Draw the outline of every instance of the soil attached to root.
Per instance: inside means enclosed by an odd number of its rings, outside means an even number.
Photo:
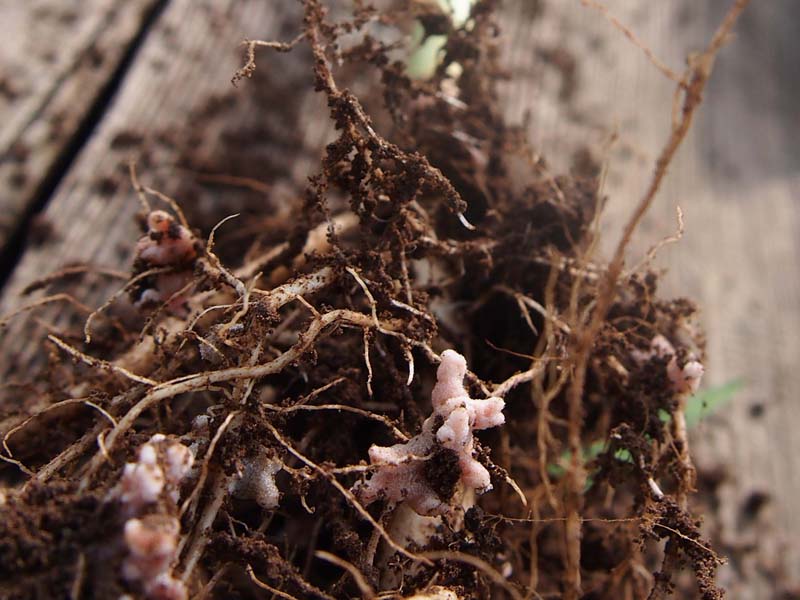
[[[690,381],[702,370],[703,340],[691,301],[660,299],[655,272],[623,270],[622,251],[660,184],[659,170],[610,267],[592,259],[602,198],[598,165],[586,151],[570,175],[552,176],[518,130],[502,122],[495,87],[503,76],[494,1],[477,2],[467,23],[458,27],[431,2],[396,3],[377,9],[358,1],[351,17],[330,14],[319,0],[304,0],[301,35],[289,43],[251,42],[235,84],[272,67],[268,50],[309,52],[314,88],[325,97],[335,131],[316,173],[276,218],[252,213],[201,232],[170,198],[133,180],[143,204],[143,238],[129,241],[136,258],[130,281],[81,325],[44,343],[55,377],[43,369],[4,411],[0,501],[0,597],[297,598],[397,597],[440,598],[662,598],[669,594],[681,569],[695,574],[690,594],[719,599],[714,577],[720,559],[701,535],[686,502],[695,485],[683,416]],[[436,504],[435,514],[418,515],[403,500],[406,489],[361,501],[365,484],[387,466],[369,463],[370,449],[414,448],[426,434],[425,456],[410,455],[395,470],[417,473]],[[408,78],[402,36],[415,18],[445,37],[441,60],[427,81]],[[449,348],[466,357],[463,403],[427,420],[438,365]],[[719,45],[713,44],[681,81],[687,129]],[[482,399],[503,398],[504,425],[476,426]],[[463,469],[490,473],[491,485],[471,489]],[[664,155],[663,170],[686,131],[680,120]],[[342,82],[353,80],[374,90],[360,99]],[[30,287],[51,289],[56,275]],[[596,458],[584,459],[599,441],[604,447]],[[225,229],[238,234],[214,242]]]

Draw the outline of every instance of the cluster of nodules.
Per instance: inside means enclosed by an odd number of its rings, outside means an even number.
[[[176,314],[186,314],[185,304],[188,294],[181,292],[192,282],[194,262],[199,254],[200,245],[196,236],[185,226],[179,223],[166,211],[156,210],[149,213],[147,217],[147,232],[137,243],[135,253],[135,270],[142,272],[153,269],[159,270],[138,293],[136,304],[140,307],[154,306],[166,303],[169,310]]]
[[[442,498],[426,476],[425,463],[443,449],[452,452],[457,457],[458,487],[455,491],[463,493],[472,489],[479,494],[491,489],[490,473],[474,456],[475,446],[474,431],[498,426],[505,422],[503,411],[505,403],[501,398],[471,399],[463,385],[466,369],[466,362],[463,356],[452,350],[447,350],[442,355],[432,396],[433,411],[423,424],[422,431],[407,442],[387,447],[373,445],[369,450],[370,461],[376,468],[370,479],[356,486],[357,495],[367,505],[383,497],[393,503],[406,502],[419,515],[443,515],[452,510],[452,498]]]
[[[475,457],[474,431],[494,427],[504,423],[504,402],[501,398],[471,399],[463,385],[467,364],[463,356],[449,349],[442,355],[442,361],[437,371],[437,381],[432,392],[433,412],[423,424],[422,431],[407,442],[387,447],[373,445],[369,450],[370,461],[376,469],[370,479],[357,485],[355,490],[362,502],[369,504],[382,498],[394,503],[405,502],[419,515],[441,515],[451,512],[454,498],[443,498],[426,476],[425,463],[439,454],[442,449],[450,451],[457,457],[459,492],[463,493],[470,490],[481,493],[491,489],[490,475],[487,470]],[[641,365],[654,358],[666,361],[666,373],[673,393],[684,396],[697,392],[704,371],[703,366],[692,353],[680,358],[679,354],[664,336],[656,335],[647,351],[636,351],[633,356]]]
[[[423,516],[447,515],[463,503],[470,492],[482,493],[491,489],[490,473],[476,458],[475,431],[491,428],[505,423],[502,398],[471,399],[463,383],[467,371],[465,358],[451,349],[442,354],[431,396],[433,413],[423,422],[421,431],[408,441],[387,447],[374,445],[369,449],[369,458],[374,470],[370,478],[355,485],[354,492],[366,506],[382,498],[395,505],[404,501],[415,512]],[[123,564],[123,576],[131,584],[138,587],[152,600],[183,600],[188,596],[184,584],[173,576],[171,569],[177,558],[181,523],[175,517],[181,482],[188,476],[194,461],[192,450],[157,433],[140,448],[136,462],[126,464],[121,479],[112,493],[122,506],[125,517],[124,536],[127,554]],[[263,451],[244,465],[239,477],[231,481],[229,492],[236,496],[254,500],[263,508],[272,510],[279,505],[280,495],[275,479],[283,464]],[[648,351],[636,351],[634,358],[642,365],[655,358],[666,362],[666,373],[674,393],[684,395],[697,391],[704,368],[691,354],[680,359],[673,346],[662,336],[655,336]],[[448,453],[451,458],[444,466],[456,472],[450,474],[455,482],[444,497],[441,486],[430,480],[427,463],[443,453]]]
[[[119,503],[125,521],[123,532],[126,554],[122,567],[123,578],[132,586],[139,589],[151,600],[185,600],[188,594],[184,583],[173,576],[172,569],[177,559],[181,529],[180,522],[176,516],[181,484],[198,474],[192,471],[194,460],[193,450],[158,432],[139,448],[137,460],[126,464],[118,483],[111,492],[111,498]],[[278,507],[280,496],[274,477],[282,467],[281,463],[262,453],[245,463],[238,477],[232,479],[229,490],[234,496],[255,500],[262,508],[271,509]],[[199,427],[207,429],[207,423],[200,423]]]
[[[491,428],[505,423],[502,398],[471,399],[463,383],[467,371],[465,358],[451,349],[442,354],[431,396],[433,413],[423,422],[421,431],[408,441],[387,447],[374,445],[369,449],[369,458],[374,470],[369,478],[356,484],[353,489],[360,501],[368,505],[382,498],[395,505],[404,502],[419,515],[429,516],[453,514],[454,509],[464,506],[472,492],[480,494],[491,489],[490,473],[476,458],[475,431]],[[137,461],[125,465],[121,478],[111,495],[120,503],[125,518],[124,537],[127,554],[123,563],[122,577],[152,600],[184,600],[187,596],[186,586],[171,574],[179,546],[180,522],[176,516],[181,484],[193,468],[194,454],[188,447],[157,433],[139,449]],[[284,464],[264,452],[247,461],[228,489],[235,496],[256,501],[263,509],[274,509],[279,505],[280,493],[274,478]],[[636,351],[635,358],[641,365],[655,358],[666,362],[666,373],[674,393],[684,395],[696,392],[704,367],[691,355],[680,357],[664,336],[655,336],[648,351]],[[438,482],[429,480],[428,462],[447,452],[451,459],[444,464],[455,482],[445,497]]]
[[[125,580],[141,589],[146,596],[153,600],[186,600],[187,592],[184,584],[173,576],[171,569],[176,559],[180,532],[180,523],[176,515],[180,484],[189,473],[194,462],[194,456],[188,447],[161,434],[155,434],[139,450],[137,461],[125,465],[120,481],[112,492],[127,519],[124,526],[124,539],[127,555],[123,563],[122,573]]]
[[[654,358],[666,360],[666,371],[672,392],[680,396],[685,396],[693,394],[698,390],[704,373],[704,368],[702,364],[691,352],[680,361],[678,353],[670,341],[659,333],[651,341],[650,347],[647,351],[635,350],[632,354],[635,359],[641,366]]]

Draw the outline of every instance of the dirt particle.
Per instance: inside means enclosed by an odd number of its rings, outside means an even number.
[[[52,221],[45,214],[39,213],[32,218],[28,232],[28,240],[31,245],[38,247],[42,246],[47,243],[55,241],[57,237],[57,231]]]
[[[9,101],[13,101],[18,97],[19,93],[18,88],[10,78],[6,76],[0,76],[0,97],[2,97]]]
[[[749,408],[749,412],[750,416],[754,419],[759,419],[763,417],[766,412],[766,405],[762,402],[756,402],[751,404]]]
[[[432,457],[425,462],[423,472],[426,480],[430,486],[442,501],[449,501],[452,497],[461,475],[458,455],[455,451],[445,448],[439,448]]]
[[[771,500],[771,496],[767,493],[763,491],[752,491],[746,498],[743,503],[741,510],[743,517],[748,520],[752,520],[758,517],[761,512]]]
[[[27,172],[21,169],[15,169],[11,174],[9,180],[11,186],[15,188],[21,188],[25,186],[29,179]]]
[[[115,193],[118,187],[118,183],[116,179],[109,176],[98,178],[93,184],[93,188],[98,195],[105,197],[110,197]]]
[[[123,150],[138,146],[141,144],[144,138],[140,133],[129,130],[123,130],[112,137],[110,144],[110,147],[115,150]]]
[[[8,156],[14,163],[24,163],[28,158],[30,154],[30,147],[25,142],[17,140],[8,150]]]

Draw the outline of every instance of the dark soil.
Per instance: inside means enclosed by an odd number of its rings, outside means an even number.
[[[166,266],[191,280],[180,296],[136,314],[125,293],[92,318],[92,343],[85,343],[81,318],[63,341],[85,354],[70,357],[50,342],[41,351],[49,364],[3,408],[7,457],[20,462],[0,462],[0,598],[113,598],[142,591],[122,577],[124,516],[113,492],[124,465],[154,433],[161,432],[192,448],[200,467],[183,483],[179,504],[157,504],[147,510],[175,513],[197,487],[196,505],[180,514],[185,546],[172,571],[180,578],[191,550],[201,539],[199,561],[186,582],[192,597],[244,598],[299,597],[410,596],[431,586],[444,586],[466,598],[575,597],[576,566],[582,598],[660,598],[690,572],[686,597],[721,598],[714,574],[720,560],[687,507],[686,496],[695,486],[694,475],[680,460],[684,442],[662,415],[674,422],[683,405],[668,383],[666,359],[634,359],[660,333],[676,347],[680,362],[691,352],[702,360],[703,344],[691,301],[660,299],[655,272],[625,273],[618,282],[607,317],[593,340],[577,413],[568,402],[576,348],[590,319],[605,267],[592,261],[594,221],[605,200],[599,194],[599,167],[588,151],[578,155],[573,173],[552,178],[520,133],[501,119],[495,87],[505,75],[497,57],[502,38],[494,20],[495,1],[478,2],[468,27],[456,28],[429,8],[422,22],[448,38],[442,63],[431,81],[412,81],[404,75],[403,52],[374,33],[406,26],[412,16],[400,1],[393,10],[376,11],[364,3],[347,19],[329,16],[317,0],[304,0],[303,38],[292,51],[307,57],[314,86],[325,98],[336,133],[306,189],[276,195],[300,142],[296,130],[270,142],[275,161],[213,165],[213,171],[274,181],[211,248],[205,245],[214,222],[241,207],[223,204],[189,218],[201,248],[188,264]],[[438,354],[451,347],[467,357],[472,397],[504,394],[506,425],[480,433],[479,457],[493,475],[493,488],[465,515],[463,528],[444,522],[426,547],[411,546],[411,552],[435,551],[430,565],[390,550],[346,493],[363,474],[368,449],[397,442],[390,425],[411,437],[428,414]],[[281,503],[273,510],[226,492],[229,483],[264,452],[287,467],[276,478]],[[425,476],[442,499],[451,499],[458,479],[453,456],[441,451],[426,464]],[[289,89],[261,85],[254,92],[271,119],[301,122]],[[568,465],[569,431],[579,431],[581,445],[607,442],[599,459]],[[577,59],[563,50],[542,50],[564,76],[563,97],[571,96]],[[162,273],[141,277],[153,265],[138,261],[129,291],[157,287]],[[225,132],[239,148],[265,143],[255,123],[252,131]],[[391,530],[392,507],[381,501],[367,507],[372,518]],[[166,137],[164,142],[187,145],[186,164],[198,171],[211,165],[190,153],[191,139]],[[273,290],[295,281],[298,295],[283,302]],[[580,538],[569,537],[568,516],[578,506]],[[144,133],[121,132],[114,144],[136,145]],[[344,559],[364,580],[360,581],[319,551]],[[359,100],[344,84],[362,87],[367,80],[373,91]],[[152,398],[182,377],[190,386]],[[236,102],[222,99],[208,111],[235,110]],[[42,409],[71,398],[82,399],[41,414]],[[275,364],[254,378],[246,368]],[[457,62],[463,72],[451,80],[447,67]],[[260,62],[282,59],[258,48]],[[756,513],[763,500],[755,497],[746,510]],[[197,523],[210,513],[207,531]],[[180,239],[175,228],[164,239]]]

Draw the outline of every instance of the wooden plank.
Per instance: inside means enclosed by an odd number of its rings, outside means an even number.
[[[0,250],[6,245],[54,172],[75,137],[150,14],[161,0],[38,0],[29,2],[0,2],[0,21],[4,39],[0,51],[0,188],[4,191],[0,201]]]
[[[278,7],[260,0],[172,0],[146,40],[112,107],[49,203],[44,216],[55,232],[46,244],[28,249],[5,289],[0,311],[3,315],[26,301],[19,293],[29,282],[66,264],[84,262],[126,270],[139,233],[134,216],[141,209],[128,179],[127,164],[135,158],[142,182],[179,198],[193,225],[208,230],[229,212],[220,213],[218,198],[225,194],[225,211],[234,212],[256,206],[263,211],[264,194],[202,182],[196,172],[212,170],[232,176],[242,175],[257,176],[269,184],[277,172],[295,179],[300,190],[312,167],[311,155],[298,151],[305,146],[318,149],[328,132],[326,108],[312,91],[310,70],[296,67],[297,60],[308,60],[302,52],[285,55],[263,54],[256,77],[233,88],[230,78],[243,63],[243,38],[294,38],[301,18],[296,3],[284,3]],[[7,374],[30,364],[41,352],[41,341],[48,331],[28,315],[14,321],[0,341],[0,355],[14,358],[3,362],[2,371]],[[120,282],[89,276],[80,300],[96,307],[119,286]],[[63,310],[56,307],[36,314],[56,330],[68,322]],[[318,116],[310,128],[299,125],[306,112]],[[270,110],[271,103],[282,102],[282,111]],[[19,339],[27,340],[20,348]]]
[[[800,412],[794,399],[799,388],[800,326],[800,208],[796,201],[800,183],[796,134],[800,120],[800,95],[794,75],[800,52],[792,26],[800,17],[800,5],[790,0],[752,3],[738,28],[738,37],[723,51],[700,115],[631,251],[632,262],[657,240],[675,233],[675,209],[679,204],[685,212],[686,233],[681,242],[662,249],[658,264],[668,268],[661,293],[687,296],[699,301],[708,338],[707,386],[742,379],[746,385],[720,415],[712,417],[693,433],[694,454],[702,473],[726,473],[717,491],[720,507],[707,515],[706,527],[724,553],[753,543],[754,551],[737,553],[738,560],[722,569],[720,578],[733,598],[772,598],[781,572],[796,582],[800,577],[800,525],[795,500],[800,492],[800,476],[791,459],[800,452]],[[564,169],[573,151],[587,144],[599,151],[612,132],[620,136],[611,154],[606,190],[610,199],[603,228],[606,245],[616,240],[619,227],[650,179],[654,160],[668,134],[674,85],[651,65],[642,52],[597,13],[574,3],[546,3],[544,16],[528,29],[522,16],[523,4],[506,20],[514,41],[508,67],[517,78],[508,88],[509,115],[519,123],[525,110],[532,110],[530,134],[540,152]],[[731,1],[644,3],[633,0],[608,0],[604,4],[648,45],[660,59],[680,73],[688,53],[704,47]],[[568,105],[558,100],[559,74],[536,57],[530,46],[568,49],[579,61],[576,96]],[[772,498],[770,509],[755,518],[746,515],[747,500],[762,492]]]
[[[794,142],[785,132],[797,114],[788,109],[756,111],[751,107],[780,94],[780,62],[764,41],[780,30],[793,0],[777,0],[773,4],[753,3],[737,44],[724,52],[706,105],[653,212],[641,230],[634,251],[639,253],[675,229],[674,206],[679,203],[686,213],[687,231],[682,243],[663,249],[660,261],[671,269],[665,281],[665,292],[692,296],[701,302],[709,338],[708,382],[713,385],[744,377],[748,384],[723,414],[711,419],[693,435],[698,462],[705,470],[722,467],[732,473],[719,490],[720,508],[707,524],[719,542],[740,542],[745,520],[740,509],[752,491],[769,490],[774,496],[773,521],[756,523],[769,528],[750,564],[726,566],[721,576],[734,597],[768,597],[775,584],[769,571],[755,569],[758,562],[781,561],[797,577],[800,526],[792,506],[800,485],[790,459],[800,448],[792,391],[800,386],[797,368],[800,294],[797,283],[799,210],[791,200],[800,183],[786,159]],[[107,266],[125,266],[136,234],[131,215],[138,209],[120,166],[132,153],[141,159],[143,179],[180,198],[200,218],[219,194],[226,193],[226,203],[264,201],[255,194],[200,187],[190,174],[171,167],[186,161],[195,169],[207,166],[232,174],[253,174],[253,162],[244,167],[237,161],[262,161],[266,180],[284,170],[299,182],[311,170],[313,151],[291,164],[281,161],[281,149],[294,158],[293,144],[317,149],[328,133],[317,98],[302,95],[295,119],[275,119],[270,106],[307,83],[307,73],[288,68],[297,55],[263,58],[259,70],[267,79],[233,91],[227,80],[240,63],[239,40],[244,36],[289,39],[296,33],[282,3],[173,0],[147,41],[114,106],[53,199],[46,215],[61,237],[26,254],[2,300],[2,313],[19,304],[18,293],[28,281],[67,262],[83,259]],[[568,156],[586,143],[599,148],[613,130],[620,134],[611,156],[609,180],[608,241],[648,181],[653,158],[667,136],[673,86],[607,21],[576,3],[545,3],[545,16],[531,22],[530,2],[507,3],[504,21],[511,40],[505,61],[515,78],[504,92],[510,118],[520,123],[526,110],[532,111],[530,135],[556,171],[568,167]],[[690,0],[659,4],[614,0],[606,4],[666,62],[679,71],[686,55],[707,40],[727,1],[710,7]],[[38,351],[45,330],[22,318],[0,342],[0,355],[12,358],[4,372],[28,363]],[[562,76],[535,49],[568,49],[579,61],[577,90],[568,105],[559,100]],[[113,286],[100,280],[85,300],[97,304]],[[254,132],[245,155],[239,149],[242,131]],[[46,317],[56,329],[66,322],[53,310]],[[764,406],[763,416],[753,419],[756,406]],[[280,77],[269,77],[270,66],[280,70]]]
[[[726,500],[719,514],[730,541],[737,544],[757,542],[760,550],[745,558],[737,572],[731,565],[723,575],[730,578],[730,597],[768,597],[775,589],[778,572],[783,568],[795,583],[800,579],[800,519],[795,511],[800,479],[792,458],[800,453],[799,412],[795,403],[800,374],[796,366],[800,352],[800,287],[797,276],[800,271],[800,208],[796,201],[800,184],[798,156],[794,136],[800,122],[798,86],[792,83],[800,51],[792,25],[800,16],[798,3],[782,0],[768,3],[753,2],[739,30],[739,37],[720,61],[717,78],[709,94],[709,105],[695,132],[691,149],[675,169],[688,175],[675,179],[674,198],[688,205],[697,204],[694,225],[683,243],[670,250],[667,265],[678,274],[674,280],[703,302],[710,333],[710,379],[718,383],[741,377],[747,385],[725,413],[696,433],[695,444],[699,464],[711,468],[726,467],[730,474],[719,491]],[[765,493],[773,499],[766,513],[752,520],[745,509],[753,493]],[[721,2],[714,2],[710,11],[696,15],[708,23],[721,17]]]

